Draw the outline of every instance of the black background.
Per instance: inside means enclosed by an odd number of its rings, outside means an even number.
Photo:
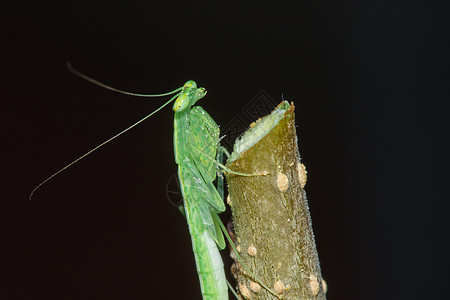
[[[165,185],[176,171],[172,148],[172,110],[168,108],[60,175],[39,190],[31,202],[26,199],[34,186],[70,161],[155,109],[164,100],[134,98],[104,90],[74,76],[64,67],[67,60],[84,73],[118,88],[145,93],[169,92],[191,78],[207,88],[208,94],[200,103],[219,124],[227,124],[262,88],[278,103],[282,97],[295,102],[300,151],[308,172],[307,190],[323,275],[329,286],[328,299],[443,299],[449,298],[449,236],[448,167],[449,65],[448,20],[449,4],[445,2],[423,4],[416,1],[330,1],[242,3],[238,1],[166,3],[146,1],[115,1],[20,3],[15,8],[3,7],[1,59],[2,136],[1,221],[1,299],[200,299],[199,288],[187,227],[181,215],[165,198]]]

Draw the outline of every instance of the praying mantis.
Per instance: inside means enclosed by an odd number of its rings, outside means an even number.
[[[68,70],[82,78],[107,89],[129,95],[143,97],[159,97],[173,95],[167,102],[145,117],[94,148],[58,171],[46,179],[34,188],[30,195],[30,200],[37,189],[63,171],[106,144],[139,124],[153,115],[173,101],[174,121],[174,152],[175,160],[178,166],[178,175],[183,201],[184,215],[188,224],[203,300],[228,300],[228,289],[222,260],[219,251],[226,247],[223,233],[230,242],[240,261],[240,257],[229,236],[219,218],[218,214],[224,212],[226,208],[223,200],[223,178],[219,176],[217,189],[214,184],[219,168],[233,174],[244,176],[255,176],[268,174],[249,174],[234,172],[226,167],[220,162],[224,154],[230,156],[225,148],[219,145],[219,127],[206,111],[199,106],[194,106],[196,102],[206,95],[206,90],[200,87],[192,80],[187,81],[183,86],[170,92],[156,95],[138,94],[119,90],[99,82],[79,72],[67,63]],[[262,284],[271,293],[269,288]],[[250,270],[248,271],[256,278]]]

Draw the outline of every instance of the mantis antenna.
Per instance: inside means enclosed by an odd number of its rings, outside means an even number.
[[[143,94],[133,93],[117,89],[102,83],[81,73],[72,67],[70,62],[67,62],[66,64],[69,71],[78,76],[86,80],[109,90],[120,93],[133,96],[142,97],[161,97],[178,93],[169,100],[161,106],[137,122],[133,124],[97,146],[65,166],[59,170],[37,185],[32,191],[29,196],[29,200],[31,200],[35,192],[42,186],[63,171],[76,163],[90,154],[121,135],[133,128],[153,115],[169,104],[171,102],[178,97],[179,93],[178,92],[182,89],[181,87],[167,93],[157,94]]]
[[[120,90],[102,83],[84,74],[73,68],[70,61],[66,63],[66,65],[69,71],[85,80],[109,90],[120,93],[133,96],[140,97],[161,97],[173,94],[178,92],[182,89],[181,87],[174,90],[170,92],[159,94],[142,94],[136,93]]]

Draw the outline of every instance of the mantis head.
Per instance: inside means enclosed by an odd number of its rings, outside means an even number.
[[[180,112],[184,110],[193,106],[199,99],[203,98],[206,94],[206,90],[203,88],[197,88],[197,85],[195,81],[189,80],[183,86],[179,95],[175,101],[172,109],[176,112]]]

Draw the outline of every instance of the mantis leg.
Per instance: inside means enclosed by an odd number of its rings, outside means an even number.
[[[249,177],[256,176],[265,176],[270,174],[269,172],[265,171],[258,173],[248,174],[250,173],[237,172],[230,169],[212,157],[208,155],[201,150],[191,145],[189,147],[195,152],[202,154],[202,157],[209,160],[213,162],[220,168],[226,172],[232,174],[236,175]]]

